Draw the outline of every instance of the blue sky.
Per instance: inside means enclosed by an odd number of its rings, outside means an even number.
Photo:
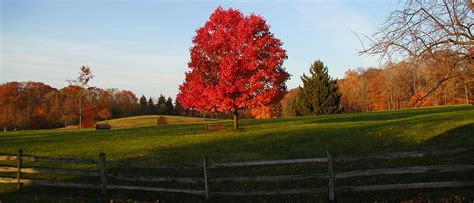
[[[300,85],[300,76],[308,71],[309,65],[316,59],[322,60],[334,78],[342,78],[347,69],[360,67],[379,66],[378,57],[361,56],[356,52],[362,48],[357,38],[352,32],[370,34],[398,4],[397,1],[368,0],[338,1],[323,0],[315,1],[165,1],[143,0],[94,1],[90,0],[77,1],[61,0],[1,0],[0,5],[1,12],[0,23],[0,83],[11,81],[41,81],[58,88],[66,86],[65,80],[76,77],[80,66],[89,65],[96,76],[90,84],[103,88],[112,87],[131,90],[139,96],[143,95],[157,97],[160,93],[174,97],[178,91],[178,86],[182,83],[189,59],[189,49],[192,45],[191,40],[197,28],[203,25],[217,6],[237,8],[246,14],[253,12],[265,18],[275,36],[283,41],[283,48],[287,50],[288,60],[283,64],[292,77],[286,84],[290,89]]]

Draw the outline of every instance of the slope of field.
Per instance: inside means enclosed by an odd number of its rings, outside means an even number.
[[[189,118],[192,123],[131,128],[122,128],[105,131],[86,130],[78,131],[42,130],[9,132],[0,134],[0,154],[16,154],[20,148],[27,154],[42,156],[87,158],[96,160],[100,152],[106,152],[108,161],[128,160],[155,163],[192,163],[199,164],[203,156],[207,156],[211,162],[220,162],[318,157],[324,157],[327,149],[335,155],[352,155],[375,154],[383,152],[474,147],[474,106],[451,106],[443,107],[382,112],[299,117],[259,120],[241,120],[241,128],[238,132],[231,130],[232,124],[230,120],[220,122],[226,124],[228,130],[219,132],[204,132],[204,124],[215,120],[197,120]],[[470,164],[474,163],[473,153],[445,158],[436,158],[428,160],[416,160],[406,164],[420,164],[424,161],[429,164],[442,164],[448,162]],[[127,127],[136,120],[136,126],[154,124],[156,118],[145,119],[128,118],[113,120],[116,126]],[[0,194],[3,189],[0,184]],[[15,190],[10,187],[7,191]]]
[[[98,123],[106,123],[110,124],[113,128],[131,128],[135,127],[156,126],[157,124],[157,119],[161,116],[157,115],[145,115],[141,116],[137,116],[122,118],[113,119],[106,121],[102,121]],[[171,116],[162,116],[165,117],[168,124],[194,123],[209,122],[217,121],[219,120],[211,119],[197,118],[193,117]]]
[[[101,152],[106,152],[111,159],[125,159],[136,154],[141,154],[143,159],[148,159],[160,162],[198,162],[203,154],[219,161],[231,161],[265,159],[277,159],[307,157],[324,155],[326,149],[330,149],[336,153],[363,153],[430,148],[474,146],[474,140],[471,135],[474,130],[474,106],[452,106],[446,107],[367,113],[284,118],[261,120],[241,120],[241,130],[237,131],[230,130],[232,124],[230,120],[224,122],[229,130],[222,132],[204,132],[204,125],[207,121],[194,118],[184,118],[196,123],[191,123],[133,128],[114,129],[109,131],[97,131],[93,130],[73,131],[47,130],[21,131],[2,133],[0,137],[0,153],[14,154],[21,148],[25,153],[30,154],[49,156],[61,156],[85,158],[95,158]],[[119,126],[125,127],[134,120],[139,121],[133,117],[109,121]],[[155,119],[143,119],[137,126],[150,124],[154,126]]]

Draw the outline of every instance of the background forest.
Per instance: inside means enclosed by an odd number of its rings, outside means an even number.
[[[173,102],[172,98],[161,95],[157,99],[143,96],[139,99],[133,92],[114,88],[104,89],[93,87],[84,88],[78,85],[70,85],[61,89],[57,89],[41,82],[11,82],[0,85],[0,126],[10,129],[31,129],[63,127],[69,125],[79,125],[79,104],[82,108],[82,127],[93,127],[96,121],[138,115],[176,115],[215,118],[231,118],[231,112],[220,113],[204,111],[200,112],[189,109],[185,109],[177,102]],[[473,103],[472,93],[474,88],[471,84],[473,77],[473,63],[465,63],[457,64],[455,69],[451,68],[450,63],[455,60],[448,57],[428,58],[419,63],[412,63],[405,61],[398,63],[388,63],[380,68],[361,68],[354,70],[348,70],[343,79],[333,80],[326,73],[320,72],[315,74],[326,74],[326,79],[334,82],[340,95],[339,111],[333,111],[321,114],[382,111],[398,109]],[[284,117],[313,114],[298,113],[297,96],[302,87],[289,90],[285,95],[269,105],[241,111],[239,118],[265,118]]]

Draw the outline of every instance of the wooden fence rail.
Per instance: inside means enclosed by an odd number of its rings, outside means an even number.
[[[422,151],[400,152],[395,152],[376,154],[372,154],[363,156],[351,157],[346,156],[334,158],[336,163],[337,162],[353,162],[365,160],[378,160],[376,159],[383,160],[399,159],[410,158],[421,158],[429,156],[444,155],[451,155],[474,150],[474,148],[457,148],[453,149],[437,150],[426,151]]]
[[[313,179],[324,179],[328,177],[328,176],[325,172],[324,174],[320,174],[298,175],[286,175],[264,176],[259,176],[241,177],[243,176],[235,177],[214,178],[210,179],[211,184],[212,183],[233,182],[241,183],[244,182],[271,182],[292,181],[306,180]]]
[[[224,163],[220,163],[210,164],[209,169],[219,168],[237,167],[256,166],[274,165],[289,164],[293,164],[314,163],[323,163],[327,162],[327,158],[309,158],[305,159],[300,159],[280,160],[260,161],[240,162]]]
[[[81,176],[98,177],[101,175],[97,172],[89,171],[74,170],[68,169],[64,169],[44,168],[20,168],[20,172],[23,173],[36,174],[40,173],[55,174],[72,175]],[[12,167],[0,166],[0,172],[17,172],[19,168],[15,167]]]
[[[98,160],[86,159],[24,156],[21,149],[17,155],[0,155],[0,161],[17,161],[16,167],[10,166],[0,166],[0,173],[16,173],[16,178],[10,177],[0,177],[0,183],[7,184],[17,183],[18,188],[25,184],[62,187],[96,189],[100,190],[101,197],[107,198],[107,190],[133,190],[155,192],[163,192],[180,193],[204,196],[206,198],[225,196],[250,196],[310,194],[326,193],[330,201],[335,199],[336,193],[364,191],[394,190],[405,189],[449,187],[469,187],[474,186],[474,181],[454,181],[373,185],[343,186],[335,186],[335,179],[371,176],[376,176],[406,174],[441,173],[467,171],[474,171],[474,164],[429,165],[419,166],[366,169],[338,172],[334,170],[334,163],[341,162],[352,162],[366,160],[387,159],[419,158],[431,156],[462,153],[474,149],[472,148],[459,149],[441,150],[421,152],[397,152],[357,157],[333,157],[328,150],[326,157],[282,160],[249,161],[243,162],[217,163],[209,163],[207,157],[203,158],[201,165],[185,164],[159,164],[123,162],[109,162],[113,165],[117,164],[121,166],[128,167],[151,169],[190,170],[202,172],[202,178],[190,177],[161,177],[157,176],[113,173],[106,170],[106,158],[104,153],[100,153]],[[327,173],[296,174],[265,176],[211,177],[210,170],[215,170],[225,168],[251,167],[294,164],[307,164],[316,163],[327,164]],[[227,182],[243,183],[252,182],[272,182],[314,180],[327,180],[327,187],[264,190],[254,191],[212,191],[210,185],[215,184],[223,184]],[[22,178],[22,174],[40,174],[38,173],[71,175],[85,177],[98,177],[97,184]],[[24,167],[24,162],[37,162],[79,164],[97,164],[99,171],[93,171],[49,168],[39,167]],[[194,185],[201,185],[203,189],[189,189],[163,188],[144,186],[116,185],[109,184],[110,180],[118,180],[136,183],[153,183],[170,182]]]
[[[342,172],[335,173],[334,176],[336,178],[341,178],[358,177],[365,176],[388,175],[406,174],[429,173],[439,173],[450,172],[469,171],[474,170],[474,165],[430,165],[426,166],[416,166],[408,167],[386,168],[371,169],[363,170],[358,170]]]
[[[47,157],[27,156],[23,156],[22,155],[21,160],[27,162],[37,162],[56,163],[62,163],[81,164],[95,164],[99,163],[95,160],[91,159],[86,159],[66,158],[59,158]],[[18,156],[16,154],[15,156],[9,155],[0,155],[0,161],[16,161]]]
[[[226,196],[256,196],[277,195],[287,195],[308,194],[315,194],[327,192],[329,190],[326,188],[302,188],[298,189],[284,189],[272,190],[252,191],[238,191],[218,192],[213,192],[212,195],[213,197]]]
[[[117,174],[106,174],[106,177],[109,177],[117,180],[121,180],[133,182],[173,182],[189,184],[194,184],[203,183],[205,179],[201,178],[197,178],[177,177],[165,177],[147,176],[143,175],[137,176],[138,175]]]
[[[201,170],[202,166],[195,165],[191,164],[159,164],[141,163],[121,162],[116,162],[113,164],[125,167],[139,168],[150,169],[159,169],[178,170]]]
[[[392,190],[409,189],[432,188],[436,188],[457,187],[461,187],[474,186],[474,181],[447,181],[445,182],[434,182],[416,183],[394,184],[373,185],[355,186],[345,186],[336,188],[337,191],[350,191],[354,192],[361,191],[373,191]]]

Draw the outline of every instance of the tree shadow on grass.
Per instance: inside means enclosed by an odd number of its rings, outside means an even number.
[[[337,129],[330,127],[322,127],[309,125],[296,130],[292,130],[291,133],[278,129],[268,130],[261,134],[255,135],[247,134],[245,130],[239,135],[235,135],[237,132],[227,132],[219,139],[214,139],[209,141],[169,148],[154,149],[147,153],[156,161],[167,163],[176,161],[199,162],[203,156],[207,156],[214,161],[232,161],[255,160],[282,159],[296,158],[323,157],[326,155],[326,148],[336,153],[364,153],[382,150],[386,150],[387,146],[391,146],[392,149],[403,148],[410,144],[405,142],[398,137],[389,135],[385,136],[370,135],[362,132],[367,132],[376,131],[379,126],[375,125],[358,126],[354,127],[344,127]]]
[[[284,123],[288,122],[293,123],[326,123],[355,122],[378,121],[385,121],[408,118],[423,115],[433,114],[452,113],[457,113],[455,112],[474,110],[473,106],[461,105],[463,106],[436,107],[405,110],[385,111],[380,112],[358,113],[341,114],[331,115],[308,116],[300,117],[296,117],[282,118],[259,120],[251,121],[253,120],[244,120],[244,124],[253,125],[257,125],[261,123],[269,124],[278,123]]]
[[[424,145],[436,145],[440,146],[447,147],[447,148],[452,147],[467,146],[474,147],[474,122],[468,124],[457,127],[449,130],[437,136],[433,137],[425,142]]]

